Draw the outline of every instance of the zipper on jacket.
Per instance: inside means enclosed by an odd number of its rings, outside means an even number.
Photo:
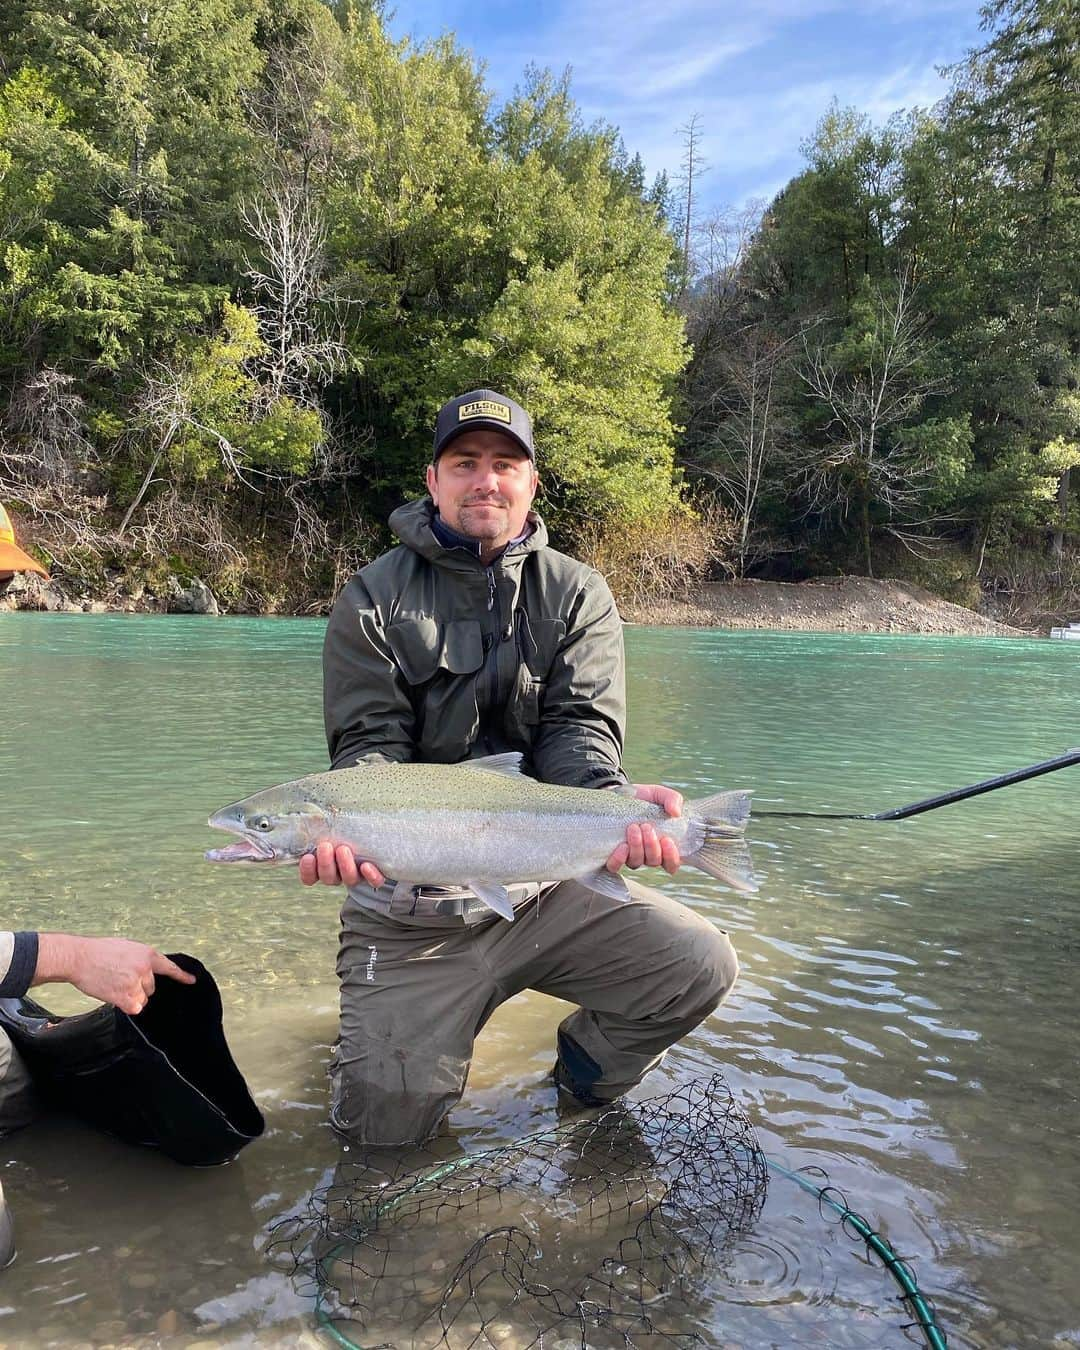
[[[498,707],[498,663],[499,659],[498,642],[502,627],[499,603],[493,568],[488,568],[489,597],[489,611],[493,610],[495,621],[493,630],[491,648],[490,713],[493,717]]]
[[[497,710],[499,645],[498,638],[502,626],[498,606],[498,596],[493,566],[489,566],[485,569],[487,574],[488,592],[487,608],[490,614],[494,610],[495,622],[494,630],[483,635],[485,661],[488,665],[488,684],[489,692],[488,707],[483,721],[485,746],[488,753],[493,753],[493,743],[491,733],[493,719]]]

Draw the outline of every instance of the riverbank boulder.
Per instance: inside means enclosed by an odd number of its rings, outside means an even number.
[[[56,584],[36,574],[28,572],[17,572],[8,580],[0,583],[0,606],[7,609],[54,612],[66,612],[82,609],[67,598]]]
[[[196,578],[191,580],[184,586],[176,576],[171,575],[167,578],[165,595],[168,613],[186,613],[219,615],[221,611],[215,598],[209,587],[203,580]]]

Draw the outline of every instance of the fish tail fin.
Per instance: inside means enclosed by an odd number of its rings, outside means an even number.
[[[742,833],[750,816],[750,792],[736,789],[687,803],[686,814],[695,818],[700,830],[700,841],[695,849],[686,855],[685,860],[709,875],[740,891],[753,893],[758,890],[753,874],[751,853]]]
[[[753,893],[759,889],[754,879],[750,850],[744,839],[734,840],[724,837],[712,842],[707,835],[706,840],[697,851],[687,856],[684,861],[695,866],[709,875],[742,892]]]
[[[687,802],[684,814],[698,817],[710,825],[727,827],[740,833],[744,830],[750,816],[751,802],[751,792],[747,790],[730,790]]]

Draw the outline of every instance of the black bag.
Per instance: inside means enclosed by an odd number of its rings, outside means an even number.
[[[264,1131],[264,1121],[230,1053],[222,1027],[222,1002],[214,979],[199,961],[182,953],[169,958],[197,979],[190,987],[163,976],[143,1011],[132,1017],[107,1004],[85,1014],[57,1017],[29,999],[0,999],[0,1022],[26,1063],[40,1096],[51,1104],[127,1142],[157,1148],[182,1164],[207,1166],[225,1162]]]

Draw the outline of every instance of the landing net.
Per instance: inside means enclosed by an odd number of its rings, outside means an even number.
[[[707,1315],[706,1275],[716,1274],[735,1238],[757,1220],[764,1202],[769,1172],[750,1123],[719,1075],[642,1102],[624,1102],[506,1145],[463,1157],[388,1160],[380,1153],[343,1168],[298,1211],[275,1226],[270,1241],[313,1285],[319,1322],[341,1345],[374,1350],[456,1350],[494,1346],[510,1350],[599,1350],[708,1344],[700,1318]]]

